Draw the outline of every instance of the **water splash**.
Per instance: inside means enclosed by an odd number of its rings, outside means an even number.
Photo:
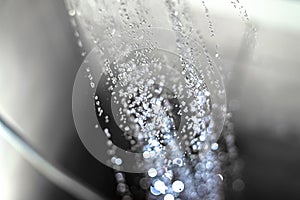
[[[222,183],[227,181],[227,174],[223,174],[223,168],[236,159],[237,152],[234,143],[233,131],[227,117],[224,136],[229,159],[224,159],[225,152],[223,146],[217,140],[222,129],[226,114],[225,99],[225,92],[220,73],[220,65],[216,66],[215,59],[221,59],[217,43],[215,47],[215,52],[212,57],[206,45],[206,39],[192,22],[187,4],[179,1],[166,0],[165,4],[167,11],[166,21],[171,20],[171,28],[175,36],[175,56],[166,51],[158,48],[159,44],[150,39],[154,35],[150,29],[146,30],[140,29],[152,26],[151,8],[144,6],[145,1],[132,1],[122,0],[109,3],[105,1],[96,3],[79,1],[74,0],[72,6],[80,8],[84,5],[91,7],[98,7],[97,12],[91,14],[97,21],[92,22],[87,19],[84,24],[87,31],[87,39],[96,45],[96,49],[101,56],[105,55],[105,51],[113,55],[108,58],[103,58],[102,66],[105,70],[102,83],[105,87],[99,87],[99,83],[95,82],[89,68],[86,69],[91,88],[97,89],[93,97],[99,124],[96,129],[102,128],[108,140],[107,144],[109,157],[108,161],[116,171],[117,191],[121,194],[123,199],[131,199],[135,197],[125,179],[125,174],[121,172],[124,161],[121,157],[116,156],[116,148],[114,139],[115,129],[110,127],[113,122],[117,125],[129,147],[128,151],[141,151],[143,156],[136,159],[146,163],[147,172],[140,182],[140,187],[148,192],[148,199],[173,199],[177,198],[188,199],[223,199]],[[210,37],[215,37],[214,27],[206,3],[202,1],[210,32]],[[72,8],[69,13],[77,30],[76,17],[85,15],[84,9],[79,12]],[[238,9],[244,20],[249,21],[245,8],[237,1],[231,2]],[[134,42],[126,44],[122,39],[124,29],[132,29],[126,33]],[[238,177],[239,172],[234,171],[231,175],[235,184],[241,186],[242,182]],[[102,43],[106,40],[110,40],[109,47]],[[79,37],[78,30],[75,35]],[[110,97],[106,99],[105,93]],[[81,54],[85,56],[85,51]]]

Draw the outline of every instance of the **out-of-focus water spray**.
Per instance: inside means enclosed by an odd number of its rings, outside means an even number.
[[[135,195],[126,179],[126,172],[145,172],[144,176],[139,181],[140,187],[145,193],[145,198],[170,200],[177,199],[224,199],[224,188],[231,187],[237,191],[242,191],[244,184],[240,177],[241,167],[234,142],[233,125],[230,121],[231,114],[226,110],[226,95],[223,79],[221,61],[221,57],[216,40],[211,53],[201,30],[208,29],[210,38],[216,37],[213,21],[205,1],[201,1],[207,22],[207,27],[197,27],[191,18],[190,4],[185,1],[166,0],[162,1],[126,0],[110,1],[91,1],[71,0],[66,2],[78,42],[78,46],[82,48],[82,56],[86,56],[75,81],[73,96],[73,111],[77,130],[87,149],[100,161],[116,170],[117,191],[124,200],[134,199]],[[82,131],[87,127],[92,127],[95,134],[102,134],[105,138],[105,153],[98,149],[96,139],[92,141]],[[243,20],[248,23],[248,14],[239,1],[231,1]],[[87,107],[95,113],[82,117],[82,107]],[[127,152],[133,152],[134,163],[128,163]],[[124,149],[123,155],[119,150]],[[84,102],[85,97],[90,100]]]

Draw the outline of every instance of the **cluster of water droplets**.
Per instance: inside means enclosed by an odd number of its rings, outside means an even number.
[[[223,199],[223,182],[231,184],[235,190],[242,190],[243,182],[239,176],[240,171],[239,164],[233,164],[237,159],[237,151],[234,143],[233,128],[225,109],[226,120],[224,130],[224,145],[218,142],[219,133],[214,133],[215,122],[211,111],[218,105],[213,103],[214,97],[211,92],[200,68],[204,68],[207,75],[216,73],[213,58],[211,57],[200,30],[195,28],[189,15],[189,8],[185,2],[165,0],[163,5],[167,11],[167,15],[176,38],[176,46],[179,52],[176,58],[170,53],[155,48],[155,44],[151,43],[150,48],[139,49],[125,53],[115,60],[105,59],[102,64],[105,70],[101,83],[109,98],[101,93],[94,94],[95,109],[100,123],[95,125],[96,130],[102,128],[108,139],[107,146],[110,159],[106,161],[112,163],[117,183],[117,190],[124,200],[129,200],[135,198],[126,180],[126,175],[122,170],[123,160],[115,155],[116,148],[113,139],[114,130],[109,127],[112,120],[117,124],[125,139],[130,144],[129,151],[142,152],[141,162],[146,163],[147,172],[140,181],[140,186],[146,193],[147,199],[161,199],[165,200],[184,199]],[[136,1],[118,0],[109,3],[105,1],[94,4],[89,4],[97,7],[97,13],[92,13],[100,26],[93,26],[90,21],[86,20],[87,29],[89,33],[89,38],[102,55],[103,47],[100,40],[110,39],[116,36],[120,29],[136,29],[153,27],[149,20],[153,18],[149,13],[150,8],[144,6],[144,1],[140,0]],[[214,27],[204,0],[202,3],[211,37],[215,36]],[[248,20],[248,16],[245,10],[238,1],[232,1],[233,6],[238,8],[242,17]],[[77,28],[76,15],[83,15],[72,8],[69,12],[73,26]],[[222,80],[212,78],[212,83],[219,89],[218,93],[221,97],[225,92],[220,85]],[[89,68],[86,69],[91,88],[99,87],[94,81]],[[206,60],[204,66],[197,66],[201,63],[196,61],[197,54],[202,54]],[[84,47],[76,29],[75,35],[78,39],[78,47]],[[103,104],[104,100],[110,102],[111,114],[107,112],[107,103]],[[216,43],[215,58],[220,58]],[[144,34],[140,34],[138,40],[144,40]],[[112,50],[120,51],[116,43]],[[83,1],[74,1],[77,6]],[[98,29],[103,34],[99,37]],[[232,179],[230,183],[225,178]],[[86,54],[83,49],[82,56]]]

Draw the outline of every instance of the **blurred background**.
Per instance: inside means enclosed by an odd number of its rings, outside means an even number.
[[[257,45],[254,49],[243,50],[243,29],[238,13],[228,1],[228,7],[220,6],[217,0],[206,2],[216,26],[216,34],[220,49],[227,78],[226,82],[229,110],[233,112],[233,117],[240,156],[244,162],[243,178],[245,182],[245,188],[240,199],[300,199],[300,105],[300,57],[300,0],[248,0],[243,2],[248,13],[257,30],[256,38],[251,41]],[[108,199],[113,199],[116,191],[112,170],[101,164],[90,155],[81,143],[77,135],[73,120],[71,102],[73,82],[83,59],[63,1],[33,0],[0,0],[0,115],[7,117],[22,132],[22,136],[30,143],[49,161],[74,174]],[[58,199],[71,200],[77,199],[50,181],[33,168],[10,144],[0,137],[0,200],[37,200]],[[244,54],[249,54],[248,60],[241,65],[237,64],[239,60]],[[197,13],[196,7],[191,10]]]

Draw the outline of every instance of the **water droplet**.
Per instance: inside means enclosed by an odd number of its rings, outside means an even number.
[[[152,185],[150,188],[150,191],[152,194],[157,196],[161,194],[160,191],[156,190]]]
[[[164,182],[160,180],[156,180],[158,181],[155,181],[154,186],[154,188],[158,191],[163,194],[165,194],[165,193],[167,189],[167,188]]]
[[[68,11],[69,16],[73,16],[71,17],[75,16],[76,12],[76,10],[74,9],[72,9]]]
[[[121,160],[123,159],[117,158],[115,161],[116,166],[117,165],[121,165],[123,161]]]
[[[117,191],[121,193],[125,193],[127,189],[126,190],[126,185],[123,183],[119,183],[117,186]]]
[[[148,171],[148,175],[151,177],[155,177],[157,174],[157,170],[153,168],[150,168]]]
[[[213,143],[211,146],[212,151],[213,150],[217,150],[219,146],[217,143]]]
[[[182,181],[176,180],[178,181],[173,182],[172,187],[173,191],[177,192],[178,193],[182,192],[184,189],[184,183]]]
[[[174,200],[174,196],[171,194],[167,194],[164,196],[164,200]]]
[[[84,47],[83,46],[81,39],[80,41],[79,39],[77,43],[80,48]]]
[[[218,174],[218,176],[221,180],[222,182],[224,180],[223,176],[220,174]]]

